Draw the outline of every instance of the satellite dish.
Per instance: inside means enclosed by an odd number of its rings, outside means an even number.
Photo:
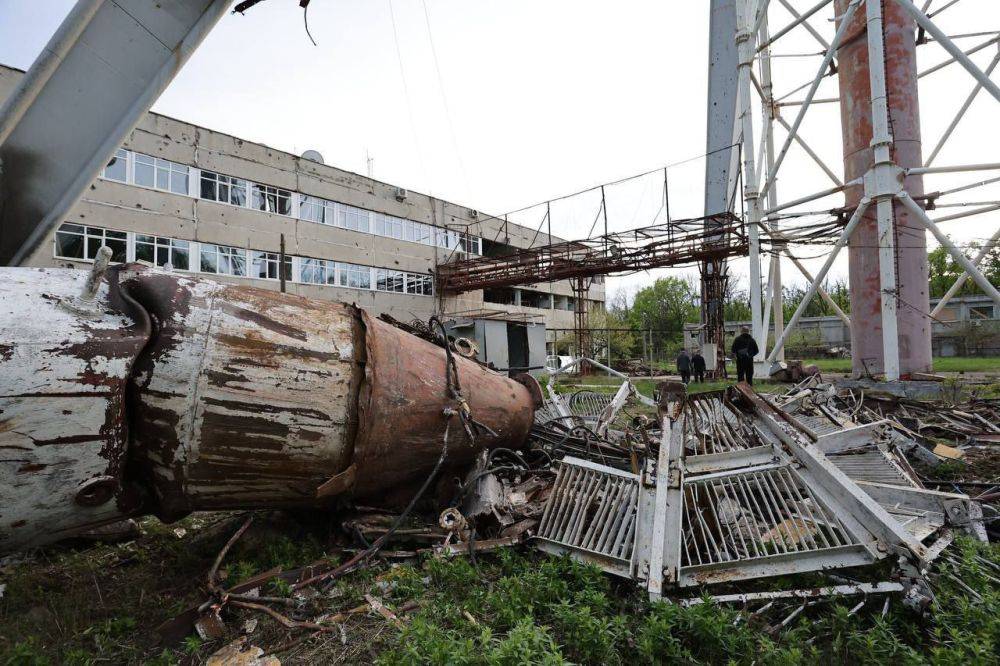
[[[325,163],[322,155],[318,151],[309,149],[304,152],[301,157],[305,159],[323,164]]]

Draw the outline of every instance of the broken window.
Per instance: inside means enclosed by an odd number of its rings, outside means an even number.
[[[246,258],[246,252],[239,248],[206,244],[202,244],[200,262],[201,272],[246,277],[247,273]]]
[[[103,169],[101,174],[103,178],[113,180],[124,183],[127,182],[127,170],[128,154],[126,150],[122,149],[118,149],[115,154]]]
[[[156,266],[168,266],[180,270],[190,270],[190,244],[186,241],[168,238],[137,234],[135,242],[135,257],[137,261],[143,261]]]
[[[407,274],[407,292],[412,294],[425,295],[429,296],[433,295],[433,281],[432,277],[428,275]]]
[[[380,268],[376,270],[376,287],[377,291],[405,293],[405,274],[401,271],[392,270]]]
[[[188,187],[189,167],[163,159],[150,156],[135,152],[134,157],[133,175],[135,184],[180,194],[188,194]]]
[[[335,224],[335,203],[321,198],[305,195],[300,195],[299,218],[305,220],[323,224],[331,225]]]
[[[279,253],[252,251],[251,277],[276,280],[280,278],[279,269],[280,257]],[[286,255],[284,258],[284,279],[291,280],[291,257]]]
[[[284,215],[291,215],[291,195],[290,191],[283,189],[254,183],[252,190],[252,207],[259,210]]]
[[[300,261],[300,274],[299,281],[304,283],[317,284],[326,284],[333,285],[336,283],[335,274],[335,262],[320,259],[308,258],[302,258]]]
[[[201,174],[200,189],[200,198],[240,206],[245,206],[247,198],[247,182],[241,179],[203,170]]]
[[[65,223],[60,226],[55,237],[55,256],[61,258],[94,260],[101,246],[106,245],[112,250],[111,262],[125,262],[127,257],[127,233],[94,227],[87,227],[80,225]]]
[[[371,269],[368,267],[345,263],[338,262],[337,265],[340,286],[362,289],[371,289]]]

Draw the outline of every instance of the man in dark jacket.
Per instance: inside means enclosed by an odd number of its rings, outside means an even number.
[[[691,372],[691,359],[686,350],[682,349],[676,360],[676,363],[678,372],[681,376],[682,381],[685,385],[689,383]]]
[[[705,359],[701,353],[700,349],[696,349],[691,357],[691,361],[693,376],[695,382],[704,382],[705,380],[704,374],[706,369],[706,363]]]
[[[736,361],[738,381],[745,381],[752,386],[753,383],[753,359],[758,354],[759,350],[757,343],[751,335],[747,326],[741,326],[740,333],[734,340],[731,350]]]

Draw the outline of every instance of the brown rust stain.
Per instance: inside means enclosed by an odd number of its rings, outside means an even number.
[[[258,312],[250,310],[224,302],[222,305],[222,311],[244,321],[250,322],[260,327],[282,336],[304,341],[307,339],[305,332],[287,324],[277,321]]]

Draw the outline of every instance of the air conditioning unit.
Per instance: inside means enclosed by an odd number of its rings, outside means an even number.
[[[397,187],[395,191],[395,196],[396,200],[401,202],[407,199],[408,195],[408,191],[405,188]]]
[[[474,220],[478,220],[479,218],[479,211],[474,209],[470,211],[470,218]]]

